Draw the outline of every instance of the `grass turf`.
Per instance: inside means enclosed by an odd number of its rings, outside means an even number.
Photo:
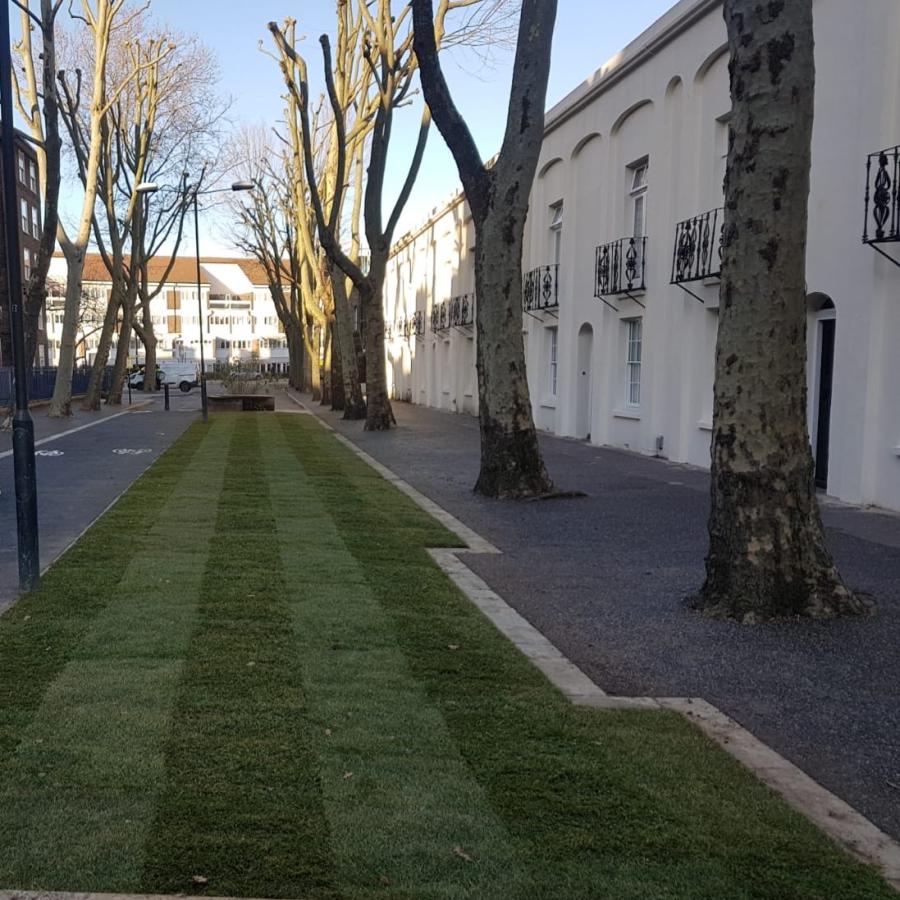
[[[873,872],[848,858],[682,718],[672,713],[590,711],[573,708],[480,615],[433,564],[425,549],[459,542],[306,416],[235,414],[193,427],[49,573],[40,592],[19,602],[0,619],[0,887],[301,898],[874,898],[895,896]]]

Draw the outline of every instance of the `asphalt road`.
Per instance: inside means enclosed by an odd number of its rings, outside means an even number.
[[[95,414],[77,409],[69,420],[48,419],[45,409],[34,409],[41,565],[43,569],[59,556],[200,414],[200,393],[196,389],[188,394],[172,393],[170,412],[165,411],[161,394],[148,404],[141,404],[142,396],[134,393],[132,407],[106,408]],[[0,611],[14,599],[18,591],[18,572],[13,461],[11,457],[11,434],[5,431],[0,437],[0,528],[7,537],[0,546]]]
[[[397,402],[397,429],[375,434],[308,403],[339,431],[500,548],[503,555],[466,557],[469,565],[610,694],[640,696],[698,696],[708,699],[896,838],[900,838],[900,530],[900,517],[825,502],[823,512],[829,545],[849,586],[874,595],[879,611],[872,618],[748,627],[705,619],[687,609],[682,600],[701,586],[707,541],[708,475],[698,469],[548,436],[540,438],[545,459],[558,488],[586,491],[586,498],[520,503],[490,501],[472,494],[479,461],[477,420]]]

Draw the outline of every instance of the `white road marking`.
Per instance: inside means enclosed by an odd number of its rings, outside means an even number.
[[[35,456],[48,457],[59,457],[64,455],[64,451],[56,450],[38,450],[35,452]]]
[[[119,448],[112,451],[114,454],[123,455],[136,455],[152,453],[152,448],[146,448],[135,449],[129,448]]]
[[[35,447],[52,442],[76,433],[96,426],[108,422],[121,416],[133,413],[135,411],[129,409],[77,427],[42,439],[35,442]],[[13,452],[11,449],[0,454],[0,460],[12,456]],[[141,405],[145,405],[153,401],[142,401]]]

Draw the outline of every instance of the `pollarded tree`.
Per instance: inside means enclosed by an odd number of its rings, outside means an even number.
[[[368,94],[373,72],[362,56],[363,13],[346,0],[341,0],[336,7],[337,21],[334,73],[330,70],[330,112],[334,118],[320,123],[327,137],[322,139],[317,126],[325,117],[322,103],[310,113],[306,63],[296,50],[296,21],[288,18],[280,28],[276,23],[268,23],[278,50],[277,59],[287,88],[285,117],[290,150],[289,173],[298,193],[309,196],[309,204],[322,212],[316,220],[316,229],[323,252],[318,274],[322,282],[330,282],[335,316],[334,336],[344,389],[340,393],[345,420],[367,417],[367,406],[361,390],[350,298],[349,273],[337,265],[337,250],[341,249],[341,232],[344,221],[347,176],[362,160],[366,137],[371,129],[372,104]],[[361,274],[359,232],[360,203],[355,197],[350,218],[351,244],[343,254],[346,264]],[[298,222],[297,234],[302,237],[302,225]],[[305,199],[296,208],[307,205]]]
[[[40,315],[47,299],[47,277],[57,238],[58,205],[61,182],[61,142],[56,74],[56,22],[63,0],[39,0],[39,14],[31,8],[30,0],[19,0],[22,35],[14,48],[21,65],[11,67],[17,108],[35,144],[38,163],[39,189],[43,202],[42,231],[37,261],[32,268],[32,274],[26,286],[24,317],[26,364],[30,370],[35,358]],[[36,47],[32,39],[35,31],[40,31],[40,44]]]
[[[477,356],[481,442],[481,468],[474,490],[487,496],[519,498],[550,493],[553,487],[540,453],[528,389],[522,333],[522,256],[529,197],[543,138],[545,101],[557,0],[523,0],[505,134],[500,153],[490,167],[484,164],[464,119],[454,104],[437,56],[443,25],[434,15],[432,0],[412,0],[415,47],[425,97],[437,126],[455,158],[477,234],[475,256]]]
[[[82,97],[85,73],[78,68],[71,79],[64,70],[59,72],[58,79],[64,90],[73,100],[73,109],[80,109],[83,101],[87,101],[86,123],[83,144],[87,151],[83,162],[79,162],[84,190],[80,214],[71,233],[59,223],[58,238],[67,265],[66,296],[57,376],[48,414],[52,417],[66,417],[71,415],[71,396],[72,376],[75,360],[75,341],[85,259],[93,225],[95,205],[98,193],[98,173],[103,152],[104,130],[103,124],[112,106],[140,71],[139,65],[124,72],[120,79],[109,80],[107,69],[112,36],[115,28],[124,28],[141,13],[124,11],[125,0],[81,0],[78,13],[72,12],[73,18],[82,22],[88,35],[90,69],[87,75],[89,97]],[[160,53],[170,52],[165,47]],[[153,61],[149,60],[143,65],[150,65]]]
[[[396,10],[390,0],[338,0],[339,39],[344,20],[354,5],[359,18],[349,15],[350,22],[358,22],[355,57],[364,61],[359,86],[346,77],[346,66],[333,60],[328,35],[321,36],[327,90],[333,113],[337,154],[335,186],[336,198],[340,197],[347,179],[348,149],[355,143],[347,124],[348,100],[355,105],[354,130],[367,138],[369,155],[363,198],[363,221],[369,256],[367,269],[350,256],[340,242],[336,215],[327,216],[312,167],[309,89],[306,64],[287,35],[272,22],[269,26],[279,50],[283,74],[290,93],[296,98],[300,118],[311,201],[316,214],[320,241],[331,262],[342,270],[353,283],[366,324],[366,430],[386,430],[395,423],[388,392],[383,301],[384,282],[394,233],[418,175],[430,130],[431,117],[427,107],[422,113],[418,134],[402,186],[386,219],[383,214],[387,167],[397,109],[409,104],[414,88],[414,78],[418,65],[413,43],[409,5]],[[441,0],[429,28],[436,51],[443,44],[479,43],[495,31],[498,18],[505,21],[507,0]],[[461,10],[470,12],[461,27],[449,32],[444,28],[448,17]],[[342,85],[351,88],[344,96]]]
[[[793,616],[822,618],[867,611],[869,604],[846,589],[826,548],[816,497],[807,422],[805,264],[814,85],[812,0],[761,4],[756,0],[724,0],[729,42],[732,104],[731,132],[725,188],[725,224],[713,419],[710,539],[706,580],[694,605],[708,614],[747,622]]]

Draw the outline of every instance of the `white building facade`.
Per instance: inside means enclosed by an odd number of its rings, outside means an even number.
[[[200,303],[198,307],[196,260],[180,257],[174,264],[162,289],[151,302],[151,319],[157,342],[157,358],[200,362],[200,316],[203,315],[203,354],[208,372],[218,365],[244,364],[268,373],[287,374],[289,367],[287,341],[261,266],[252,259],[201,258],[200,273]],[[101,257],[88,254],[83,281],[85,302],[78,334],[77,360],[86,364],[93,363],[111,283]],[[62,329],[66,268],[64,258],[54,257],[48,278],[52,285],[48,302],[49,342],[52,364],[57,364]],[[160,271],[169,260],[156,260],[152,266],[151,280],[161,277]],[[132,336],[131,360],[143,360],[143,353]]]
[[[720,0],[684,0],[550,111],[526,229],[524,335],[535,420],[541,430],[702,466],[709,466],[715,345],[718,323],[719,241],[730,106],[727,45]],[[900,4],[893,0],[814,0],[817,75],[807,270],[809,420],[818,486],[839,499],[900,510],[900,269],[885,253],[900,260],[900,154],[891,148],[900,143],[900,55],[893,37],[900,32]],[[478,412],[472,322],[474,230],[463,197],[458,195],[394,248],[386,292],[386,321],[394,325],[387,351],[394,397],[462,413]]]

